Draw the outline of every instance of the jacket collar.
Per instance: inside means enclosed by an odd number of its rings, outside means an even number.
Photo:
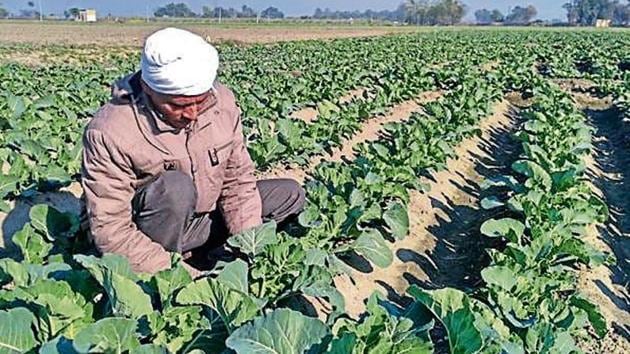
[[[181,128],[177,128],[172,126],[165,121],[162,115],[153,105],[150,99],[145,92],[141,92],[138,100],[138,104],[146,114],[148,119],[151,120],[152,125],[157,129],[158,133],[171,133],[178,134],[181,130]],[[212,95],[214,101],[208,110],[198,117],[198,119],[190,125],[193,131],[201,130],[211,124],[214,114],[218,109],[218,100],[216,92]]]

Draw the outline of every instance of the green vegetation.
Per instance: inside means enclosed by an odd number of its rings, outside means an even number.
[[[441,97],[425,105],[403,122],[388,124],[378,140],[357,144],[353,161],[321,161],[306,181],[307,206],[296,222],[282,229],[270,223],[229,238],[228,245],[243,254],[238,260],[223,262],[199,279],[192,280],[175,254],[172,268],[154,275],[134,274],[124,258],[109,254],[99,258],[79,227],[79,216],[39,204],[30,210],[30,222],[12,237],[18,253],[0,260],[0,353],[38,351],[44,353],[100,352],[175,353],[201,352],[216,353],[430,353],[437,350],[459,353],[579,353],[577,342],[604,336],[609,330],[597,306],[578,292],[576,268],[611,263],[614,259],[583,240],[589,228],[608,219],[607,205],[590,190],[584,162],[591,149],[591,130],[569,96],[550,81],[555,78],[585,78],[596,82],[598,93],[612,93],[619,107],[628,110],[628,64],[630,37],[626,32],[512,31],[442,31],[361,39],[294,42],[246,47],[222,46],[222,80],[236,91],[251,154],[260,170],[282,165],[305,165],[322,152],[339,146],[367,120],[427,91],[442,91]],[[515,134],[521,151],[508,176],[489,176],[484,184],[496,194],[483,200],[480,206],[496,211],[495,217],[485,221],[479,231],[492,241],[489,264],[479,270],[483,283],[473,289],[424,289],[415,285],[408,289],[409,303],[396,303],[377,293],[369,298],[365,313],[357,320],[346,315],[344,299],[332,279],[351,270],[353,254],[375,267],[387,268],[395,258],[390,244],[406,237],[410,230],[410,193],[427,191],[419,177],[444,169],[459,143],[480,133],[480,125],[507,93],[516,93],[533,103],[519,113],[522,123]],[[48,47],[51,65],[33,67],[13,62],[0,65],[0,155],[5,163],[0,179],[2,210],[10,210],[9,201],[65,186],[78,179],[81,129],[96,109],[108,99],[110,82],[137,67],[138,57],[127,50],[113,51],[107,58],[96,58],[88,51]],[[312,318],[300,305],[305,296],[327,304],[327,310]],[[318,118],[307,123],[291,115],[304,107],[317,107]],[[364,93],[348,101],[339,98],[359,87]],[[5,54],[30,50],[21,46],[5,47]],[[77,63],[65,64],[57,58],[78,57]]]

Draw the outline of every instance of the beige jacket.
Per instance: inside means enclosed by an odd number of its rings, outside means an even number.
[[[85,129],[83,140],[84,149],[83,156],[82,181],[91,233],[97,247],[102,253],[115,253],[127,257],[135,271],[154,273],[170,266],[170,254],[138,229],[132,220],[132,209],[131,202],[137,189],[165,170],[176,169],[187,173],[193,180],[198,193],[197,212],[207,212],[220,208],[231,234],[261,224],[261,202],[254,175],[254,166],[244,144],[240,114],[232,92],[222,84],[215,84],[217,102],[194,122],[190,129],[176,129],[165,123],[153,113],[141,88],[139,79],[140,75],[136,73],[117,82],[112,89],[112,100],[100,109]]]

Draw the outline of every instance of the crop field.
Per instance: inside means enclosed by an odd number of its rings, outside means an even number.
[[[296,221],[280,228],[272,222],[229,238],[227,244],[241,255],[232,262],[219,262],[200,279],[192,279],[175,254],[171,269],[152,275],[133,273],[125,258],[110,254],[98,256],[81,228],[80,171],[82,129],[96,110],[109,99],[111,82],[138,68],[139,50],[130,43],[104,48],[76,44],[0,43],[0,226],[0,353],[392,353],[630,353],[630,31],[498,30],[448,29],[357,38],[322,39],[250,45],[218,44],[222,62],[218,78],[235,92],[242,114],[247,146],[261,178],[288,177],[298,180],[306,189],[307,205]]]

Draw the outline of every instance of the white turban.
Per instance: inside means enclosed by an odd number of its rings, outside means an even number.
[[[146,39],[141,59],[142,78],[147,85],[155,91],[163,94],[193,96],[203,94],[211,89],[217,74],[219,59],[217,50],[200,36],[187,31],[175,28],[167,28],[155,32]]]

